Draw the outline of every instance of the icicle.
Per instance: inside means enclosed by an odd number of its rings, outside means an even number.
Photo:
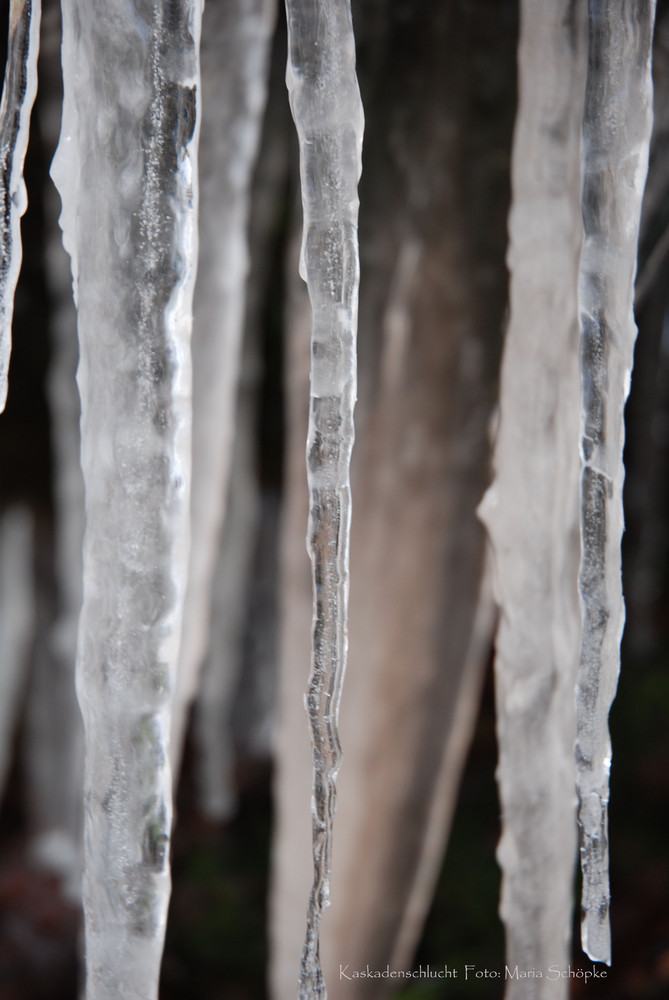
[[[234,752],[232,722],[232,710],[242,665],[247,605],[259,508],[259,494],[256,476],[256,453],[255,446],[258,360],[247,344],[243,364],[236,420],[236,434],[225,522],[214,580],[210,649],[203,668],[201,687],[196,703],[195,728],[199,762],[199,788],[201,809],[214,819],[227,819],[235,812],[236,796],[233,778]]]
[[[193,467],[191,513],[192,543],[174,709],[171,757],[175,780],[178,776],[188,710],[198,689],[200,669],[208,648],[213,583],[220,542],[234,437],[235,409],[248,261],[247,235],[250,189],[265,104],[269,46],[276,10],[276,0],[212,0],[206,4],[202,50],[203,99],[203,136],[200,152],[201,211],[199,225],[200,259],[194,304],[193,363]]]
[[[329,881],[336,779],[341,755],[337,726],[346,653],[350,503],[349,465],[353,441],[353,412],[356,388],[356,336],[359,268],[357,238],[357,183],[360,175],[363,117],[355,69],[355,49],[349,0],[287,0],[288,38],[287,85],[299,139],[304,221],[300,271],[308,286],[312,309],[312,353],[310,414],[307,447],[308,482],[311,499],[308,545],[312,562],[314,595],[312,669],[306,702],[312,730],[314,777],[312,820],[314,871],[300,981],[300,998],[327,996],[318,956],[321,914],[329,902]]]
[[[253,538],[253,555],[247,600],[247,615],[244,652],[244,665],[234,703],[233,718],[235,746],[242,757],[266,762],[275,755],[276,743],[278,685],[277,662],[278,657],[277,582],[278,540],[281,534],[282,520],[282,502],[276,489],[260,490],[256,500],[258,511],[257,531]],[[257,629],[253,624],[260,621],[263,625]]]
[[[585,234],[579,281],[582,392],[581,565],[579,580],[583,618],[583,632],[578,682],[576,755],[581,835],[583,947],[592,959],[610,963],[607,803],[611,751],[607,720],[619,673],[619,647],[625,618],[621,586],[622,484],[623,409],[629,386],[636,329],[633,316],[633,296],[641,201],[645,182],[652,117],[651,48],[655,6],[654,0],[589,0],[588,72],[583,131],[583,215]]]
[[[544,978],[546,968],[568,964],[576,840],[573,748],[575,735],[574,690],[580,633],[577,582],[578,560],[578,424],[579,402],[577,281],[582,232],[580,212],[580,139],[585,83],[585,23],[578,6],[567,0],[523,0],[519,49],[519,98],[512,157],[512,206],[509,221],[510,319],[505,342],[501,381],[500,424],[495,450],[495,479],[479,510],[489,532],[495,555],[495,585],[500,611],[495,664],[499,758],[498,776],[504,827],[498,853],[503,875],[501,912],[506,926],[507,966],[544,972],[534,983],[532,997],[562,997],[568,994],[568,982]],[[506,1000],[526,996],[526,981],[508,981]]]
[[[30,644],[34,629],[35,607],[32,573],[33,527],[31,513],[23,507],[15,507],[4,512],[0,518],[0,800],[4,791],[7,772],[10,762],[13,740],[17,728],[19,707],[23,690]]]
[[[473,634],[485,625],[475,621],[484,550],[484,532],[473,513],[488,480],[490,410],[497,391],[502,316],[506,299],[505,250],[508,165],[499,152],[510,147],[514,86],[490,90],[489,80],[513,81],[514,5],[490,3],[481,18],[478,4],[404,4],[401,31],[396,31],[396,4],[359,4],[354,12],[360,62],[358,73],[367,79],[369,98],[361,196],[361,258],[366,261],[360,304],[359,396],[352,475],[355,503],[351,542],[350,656],[340,722],[345,764],[338,779],[331,907],[323,921],[321,958],[329,996],[344,999],[352,984],[339,979],[339,966],[385,968],[388,962],[409,962],[439,864],[473,719],[480,668]],[[299,709],[299,663],[305,660],[298,630],[307,628],[310,600],[304,615],[305,567],[294,547],[299,531],[299,437],[303,416],[300,395],[305,368],[302,303],[295,300],[286,351],[288,435],[281,594],[283,659],[278,733],[277,806],[279,815],[272,890],[272,990],[288,999],[301,947],[300,910],[309,880],[302,861],[308,848],[307,823],[300,800],[310,781],[298,759],[306,741]],[[477,183],[463,166],[463,142],[476,164]],[[356,995],[379,996],[372,979],[353,988]],[[481,99],[489,111],[480,117]]]
[[[84,907],[86,912],[87,998],[156,998],[169,890],[170,786],[168,738],[188,550],[188,505],[190,450],[190,314],[196,252],[196,150],[201,0],[176,0],[168,5],[122,0],[67,0],[63,6],[64,107],[61,140],[52,171],[63,200],[61,223],[74,274],[81,354],[78,378],[82,405],[82,449],[87,519],[84,549],[84,597],[78,643],[77,688],[86,730]]]
[[[44,263],[49,294],[49,327],[51,348],[47,387],[51,421],[54,509],[54,574],[56,590],[55,618],[46,637],[38,636],[27,711],[26,769],[31,830],[36,834],[31,851],[38,861],[62,877],[66,891],[75,902],[81,900],[83,759],[83,727],[75,690],[76,635],[82,599],[82,550],[85,517],[84,491],[80,460],[80,405],[75,383],[78,355],[76,313],[72,299],[70,266],[58,225],[60,198],[50,183],[43,190],[46,246]],[[42,20],[39,73],[41,83],[38,126],[48,160],[56,151],[62,110],[62,74],[60,63],[61,18],[59,4],[45,4]]]
[[[23,174],[23,165],[28,144],[29,122],[37,87],[37,63],[41,0],[10,0],[8,54],[0,110],[0,183],[2,191],[2,206],[0,210],[0,413],[6,404],[14,295],[19,274],[22,254],[20,220],[27,207],[27,198]]]
[[[309,724],[304,711],[305,666],[310,658],[313,599],[308,556],[304,543],[305,525],[308,519],[310,498],[304,483],[304,443],[307,437],[309,386],[311,313],[307,289],[298,272],[303,213],[295,205],[286,250],[286,334],[284,350],[286,442],[281,526],[280,571],[278,591],[280,646],[279,650],[278,719],[275,748],[273,867],[269,901],[270,915],[270,955],[269,988],[272,1000],[296,1000],[296,976],[304,946],[305,901],[309,898],[313,877],[311,838],[312,814],[312,755]]]

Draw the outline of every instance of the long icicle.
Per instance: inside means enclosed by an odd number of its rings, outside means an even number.
[[[32,561],[34,541],[34,525],[30,510],[20,505],[5,510],[0,517],[0,798],[4,795],[14,740],[20,717],[20,707],[27,674],[26,668],[35,627],[35,590],[32,575]]]
[[[190,465],[190,329],[197,240],[195,227],[201,0],[173,0],[163,5],[144,0],[66,0],[63,5],[64,106],[61,139],[52,171],[63,201],[61,220],[65,245],[72,259],[81,356],[78,377],[82,406],[82,451],[87,519],[84,547],[84,594],[77,655],[77,689],[86,731],[84,896],[88,1000],[156,1000],[170,886],[169,849],[172,816],[168,740],[188,552],[188,504]]]
[[[40,861],[62,876],[68,896],[77,901],[81,899],[83,800],[83,725],[75,689],[76,643],[83,588],[82,555],[85,518],[84,487],[80,459],[80,400],[74,388],[79,354],[70,262],[58,225],[61,203],[57,192],[51,184],[43,190],[45,231],[44,265],[49,299],[50,360],[47,381],[53,471],[55,616],[47,640],[37,645],[27,710],[28,732],[26,770],[33,835],[33,851]],[[45,156],[51,160],[57,147],[62,117],[61,5],[49,3],[43,11],[39,69],[40,79],[39,126]]]
[[[2,204],[0,208],[0,413],[4,409],[6,401],[14,297],[22,259],[20,219],[27,207],[27,198],[23,176],[23,167],[28,144],[30,116],[37,89],[37,64],[41,7],[41,0],[10,0],[8,52],[0,109],[0,185],[2,193]]]
[[[509,220],[510,319],[505,341],[501,381],[500,426],[495,449],[495,480],[479,509],[494,548],[495,588],[501,613],[496,641],[495,673],[499,751],[498,779],[504,827],[497,855],[503,871],[501,914],[505,923],[507,965],[512,969],[545,971],[532,983],[532,998],[566,997],[569,983],[544,977],[547,968],[568,963],[572,907],[572,886],[576,852],[574,740],[575,722],[574,690],[580,638],[580,621],[577,586],[578,558],[579,399],[577,282],[582,233],[580,206],[580,141],[586,70],[585,18],[583,9],[568,0],[522,0],[519,56],[519,99],[512,158],[513,200]],[[506,986],[506,1000],[527,998],[527,981],[510,978]]]
[[[608,836],[607,814],[611,749],[607,718],[616,689],[620,662],[619,651],[624,621],[621,570],[624,404],[628,392],[636,330],[632,309],[641,201],[645,183],[652,118],[651,48],[655,8],[655,0],[589,0],[588,68],[583,131],[583,208],[584,239],[579,278],[582,402],[581,457],[581,528],[582,554],[579,581],[583,620],[582,642],[577,691],[577,732],[576,755],[582,874],[582,946],[591,958],[611,964],[609,917]]]
[[[199,686],[201,669],[211,637],[212,590],[221,539],[234,441],[235,407],[239,377],[248,263],[247,233],[251,183],[265,104],[270,39],[276,15],[276,0],[221,0],[206,4],[201,56],[203,107],[203,127],[199,153],[201,209],[199,227],[200,261],[194,297],[193,360],[193,438],[191,508],[191,543],[182,640],[179,655],[170,756],[176,782],[178,777],[189,712]]]
[[[312,563],[314,595],[312,666],[306,702],[312,731],[313,765],[312,831],[314,878],[310,899],[299,989],[301,999],[327,996],[320,963],[319,944],[321,915],[328,904],[336,778],[341,759],[337,720],[346,660],[349,538],[351,517],[349,467],[354,435],[353,412],[356,394],[356,340],[359,270],[357,231],[358,204],[357,185],[361,170],[363,115],[355,68],[355,51],[350,0],[287,0],[288,40],[287,86],[299,139],[303,213],[303,234],[299,274],[307,281],[312,310],[311,390],[307,453],[310,511],[308,547]]]

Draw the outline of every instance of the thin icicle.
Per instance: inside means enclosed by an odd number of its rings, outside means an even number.
[[[624,434],[623,411],[629,388],[636,329],[632,310],[641,201],[646,177],[652,117],[651,48],[655,8],[655,0],[589,0],[588,70],[583,131],[583,215],[585,234],[579,281],[582,392],[581,565],[579,581],[583,618],[583,628],[577,699],[577,734],[576,755],[583,882],[582,901],[582,944],[592,959],[610,963],[607,803],[611,752],[607,718],[617,685],[624,612],[621,584],[622,489],[624,474],[622,452]]]
[[[175,698],[171,758],[175,781],[178,777],[188,712],[199,686],[200,670],[208,648],[211,613],[211,597],[222,529],[234,439],[235,407],[239,373],[248,262],[247,234],[251,182],[265,105],[270,40],[276,13],[276,0],[207,0],[202,45],[203,126],[200,159],[201,208],[199,226],[200,260],[194,303],[193,366],[193,462],[191,512],[192,545]]]
[[[314,871],[300,981],[300,998],[326,997],[319,955],[320,920],[328,904],[336,778],[341,757],[338,729],[338,714],[346,659],[350,498],[349,467],[354,435],[353,414],[356,392],[356,339],[359,271],[357,231],[358,202],[357,185],[361,170],[363,115],[355,68],[355,48],[349,0],[287,0],[288,38],[287,85],[299,139],[304,220],[300,272],[307,283],[312,309],[311,391],[307,452],[310,510],[308,546],[312,562],[314,595],[312,667],[306,702],[312,730],[314,778],[312,816]]]
[[[200,691],[196,702],[195,721],[195,737],[198,748],[200,806],[205,814],[215,819],[229,819],[236,809],[236,791],[234,783],[234,752],[232,715],[243,659],[246,614],[259,510],[259,492],[256,474],[256,451],[254,444],[256,425],[258,359],[254,350],[246,344],[236,416],[236,434],[225,520],[213,587],[210,649],[203,668]]]
[[[156,997],[169,891],[169,845],[172,814],[168,741],[188,552],[188,502],[190,463],[190,328],[196,252],[196,158],[201,0],[177,0],[164,6],[143,0],[67,0],[63,5],[64,110],[61,138],[53,170],[63,203],[61,222],[75,277],[81,357],[78,376],[82,407],[82,448],[87,520],[84,548],[84,595],[78,642],[77,689],[86,729],[84,896],[88,1000],[152,1000]]]
[[[28,142],[30,116],[37,89],[37,63],[41,6],[40,0],[10,0],[8,52],[0,109],[0,185],[2,192],[2,204],[0,210],[0,412],[4,409],[6,401],[14,297],[20,269],[22,254],[20,220],[27,207],[27,197],[23,175],[23,168]]]
[[[51,424],[51,448],[53,461],[55,621],[49,623],[49,634],[36,644],[27,713],[26,770],[31,829],[34,834],[32,853],[40,863],[62,875],[67,894],[77,902],[81,897],[83,794],[83,726],[75,690],[76,637],[82,598],[82,550],[85,516],[84,489],[80,460],[80,406],[75,384],[78,355],[76,312],[72,299],[70,263],[57,225],[61,201],[52,185],[44,186],[45,255],[44,264],[49,296],[50,360],[47,387]],[[51,159],[57,147],[62,110],[62,73],[60,63],[61,20],[59,3],[44,4],[39,72],[40,76],[39,131],[46,155]]]
[[[18,724],[19,707],[27,673],[27,660],[35,623],[35,597],[32,575],[33,523],[31,512],[25,507],[13,507],[0,515],[0,800],[4,791],[14,738]]]
[[[577,582],[578,560],[579,395],[577,278],[582,235],[580,207],[580,140],[586,71],[585,18],[571,0],[522,0],[519,54],[519,99],[512,158],[513,201],[509,220],[510,320],[505,342],[500,399],[501,420],[495,451],[495,480],[480,508],[494,548],[496,592],[501,612],[496,642],[495,666],[499,757],[498,778],[504,826],[498,854],[503,873],[501,913],[505,923],[507,966],[544,974],[531,981],[509,979],[506,999],[566,997],[568,981],[546,978],[545,969],[568,964],[576,840],[573,746],[575,735],[574,691],[580,634]]]

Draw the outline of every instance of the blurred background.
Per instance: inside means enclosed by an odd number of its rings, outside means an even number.
[[[516,90],[517,3],[501,0],[353,0],[359,75],[367,123],[360,197],[361,284],[349,671],[342,713],[344,753],[335,853],[334,905],[324,929],[354,964],[362,954],[373,968],[443,967],[504,971],[503,929],[497,915],[500,877],[494,854],[499,835],[492,657],[494,609],[482,585],[486,542],[474,511],[490,478],[490,447],[507,305],[506,234]],[[296,142],[285,91],[286,21],[270,2],[207,0],[204,33],[203,203],[207,208],[193,350],[209,357],[198,322],[239,330],[219,353],[226,371],[223,414],[201,416],[223,458],[220,481],[206,486],[217,505],[204,546],[211,563],[193,701],[186,692],[173,847],[173,886],[161,987],[161,1000],[262,1000],[272,965],[273,997],[290,997],[294,940],[301,942],[309,881],[308,738],[302,702],[309,664],[310,576],[304,541],[307,509],[304,457],[308,387],[308,305],[297,272],[300,220]],[[68,266],[57,227],[59,201],[47,174],[60,126],[59,13],[55,0],[44,0],[40,78],[26,166],[29,207],[23,221],[23,268],[17,292],[8,404],[0,430],[0,1000],[74,1000],[78,988],[81,921],[78,907],[81,737],[73,687],[73,663],[81,585],[82,488],[78,466],[77,345]],[[639,258],[637,351],[627,416],[624,570],[627,617],[620,688],[612,713],[611,856],[613,967],[599,984],[574,979],[570,995],[625,1000],[658,1000],[669,995],[669,860],[665,849],[669,795],[669,572],[669,294],[669,10],[658,4],[654,59],[656,118]],[[417,980],[397,991],[402,1000],[502,997],[499,979]],[[355,992],[333,981],[331,996],[381,996],[377,986]],[[240,113],[258,118],[257,136],[242,131]],[[576,943],[572,968],[591,968]],[[4,1],[0,36],[5,40],[9,4]],[[221,248],[222,232],[242,241]]]

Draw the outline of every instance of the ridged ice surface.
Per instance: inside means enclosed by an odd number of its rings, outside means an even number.
[[[506,982],[506,1000],[566,997],[568,981],[546,977],[548,967],[568,964],[576,840],[573,744],[575,735],[574,691],[580,634],[577,582],[578,564],[579,391],[577,282],[582,230],[580,204],[580,140],[586,69],[585,18],[571,0],[523,0],[519,52],[519,98],[512,157],[512,207],[509,220],[510,318],[506,335],[501,379],[500,424],[495,449],[495,479],[480,508],[493,545],[496,595],[500,610],[495,667],[499,756],[498,778],[504,827],[498,853],[503,873],[501,914],[505,923],[507,966],[542,972],[542,977]]]
[[[609,912],[608,847],[607,811],[611,751],[607,717],[617,684],[624,611],[621,585],[622,485],[623,408],[628,393],[636,329],[632,312],[640,211],[646,175],[652,115],[650,61],[655,5],[653,0],[590,0],[588,7],[589,32],[587,81],[583,133],[583,207],[584,239],[579,282],[582,400],[581,475],[581,522],[582,558],[579,581],[583,616],[582,645],[578,680],[576,757],[583,882],[582,903],[582,943],[591,958],[609,963],[611,959]]]
[[[41,7],[40,0],[10,0],[8,50],[0,111],[0,411],[4,410],[7,394],[7,383],[11,344],[11,336],[14,296],[22,258],[20,219],[27,207],[27,198],[23,174],[23,166],[28,143],[30,116],[37,88],[37,64]]]
[[[288,50],[287,85],[299,139],[303,213],[303,236],[299,271],[307,283],[312,308],[311,385],[307,456],[310,515],[308,545],[313,570],[314,604],[311,676],[306,700],[312,734],[314,777],[312,812],[314,871],[300,981],[300,998],[326,997],[319,956],[319,932],[322,912],[328,904],[336,776],[342,759],[337,726],[347,642],[348,556],[351,512],[349,466],[354,434],[353,414],[356,392],[356,338],[359,269],[357,231],[358,202],[357,185],[361,170],[363,114],[355,70],[355,48],[349,0],[287,0]]]
[[[156,998],[168,899],[171,814],[168,736],[188,551],[188,494],[190,455],[190,373],[189,344],[196,249],[195,190],[200,0],[179,0],[163,5],[144,0],[67,0],[63,5],[64,106],[61,139],[52,171],[61,195],[64,242],[72,257],[80,344],[79,386],[82,406],[82,461],[86,494],[87,525],[84,546],[84,600],[78,642],[77,689],[86,729],[84,896],[88,1000]]]

